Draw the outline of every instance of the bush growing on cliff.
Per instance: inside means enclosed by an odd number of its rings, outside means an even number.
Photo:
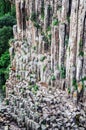
[[[59,24],[58,19],[54,19],[53,22],[53,26],[55,26]]]
[[[32,12],[30,19],[32,22],[36,22],[36,13],[34,12]]]

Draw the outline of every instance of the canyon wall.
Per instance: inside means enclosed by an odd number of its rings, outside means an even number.
[[[11,63],[11,70],[9,76],[9,78],[6,83],[6,93],[8,97],[11,93],[18,93],[17,88],[15,87],[18,83],[19,81],[23,81],[27,82],[27,86],[36,84],[39,86],[44,86],[48,88],[50,90],[54,92],[57,88],[60,89],[64,90],[72,97],[74,101],[79,102],[77,101],[86,102],[86,96],[86,0],[15,0],[17,25],[13,26],[14,39],[10,40],[10,46],[11,46],[9,50],[10,51]]]

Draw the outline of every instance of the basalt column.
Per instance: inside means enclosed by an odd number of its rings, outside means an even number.
[[[16,77],[13,79],[16,79],[16,84],[21,81],[21,82],[25,80],[26,83],[27,81],[28,86],[33,87],[33,85],[39,84],[44,85],[51,88],[51,90],[55,90],[57,88],[55,87],[60,88],[66,90],[68,94],[70,94],[74,99],[74,101],[85,101],[85,97],[86,89],[85,91],[86,83],[86,0],[32,0],[15,0],[17,25],[14,25],[13,30],[14,38],[11,42],[10,54],[11,60],[11,66],[12,64],[11,70],[12,70],[9,77],[9,80],[14,77]],[[7,84],[7,87],[11,86],[10,89],[13,88],[12,82],[11,84]]]
[[[21,7],[21,0],[17,0],[15,1],[16,9],[16,13],[17,25],[18,37],[18,38],[21,37],[22,25],[22,20]]]

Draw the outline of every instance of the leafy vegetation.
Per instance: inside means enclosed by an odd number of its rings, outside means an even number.
[[[46,65],[44,65],[43,67],[43,71],[44,73],[46,69]]]
[[[32,12],[30,19],[32,22],[36,22],[36,13],[34,12]]]
[[[77,86],[78,88],[77,83],[77,82],[75,78],[72,80],[72,85],[74,86],[74,90],[77,90]]]
[[[9,39],[13,38],[13,32],[12,28],[15,23],[16,25],[15,14],[15,7],[13,4],[12,6],[9,0],[0,0],[0,86],[5,92],[5,85],[4,85],[6,81],[6,80],[9,76],[10,61],[9,48]]]
[[[60,70],[60,74],[61,78],[65,78],[66,76],[66,69],[64,65],[63,65],[58,69]]]
[[[84,56],[84,52],[82,51],[81,51],[78,53],[80,54],[78,55],[83,57]]]
[[[51,78],[52,81],[56,80],[55,75],[52,75]]]
[[[54,19],[53,22],[53,26],[55,26],[59,24],[58,19]]]
[[[35,94],[36,94],[39,88],[35,83],[34,85],[30,85],[29,84],[28,89],[34,93]]]
[[[65,43],[66,49],[68,47],[69,37],[70,36],[66,35],[65,39]]]
[[[0,28],[0,57],[2,53],[3,54],[9,47],[9,43],[8,45],[9,40],[13,35],[12,31],[12,27],[8,26],[10,27],[4,26],[2,27],[4,28]]]
[[[11,4],[9,0],[0,0],[0,16],[2,16],[9,12],[11,12]]]
[[[46,56],[42,56],[40,60],[42,63],[46,58]]]
[[[12,17],[9,13],[7,14],[6,14],[0,18],[0,28],[2,28],[4,26],[9,26],[13,27],[14,24],[16,24],[16,20],[15,19],[13,15]]]

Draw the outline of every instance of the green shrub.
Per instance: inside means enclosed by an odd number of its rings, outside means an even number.
[[[11,12],[11,2],[8,0],[0,0],[0,16],[1,16],[9,12]]]
[[[83,47],[83,43],[81,38],[79,44],[80,48]]]
[[[52,34],[50,34],[52,33],[48,34],[48,37],[51,41]]]
[[[51,31],[51,26],[48,26],[46,30],[46,32]]]
[[[84,52],[82,51],[80,51],[78,56],[82,56],[83,57],[84,56]]]
[[[46,65],[44,65],[43,67],[43,71],[44,73],[46,69]]]
[[[34,90],[37,91],[39,87],[37,85],[33,85]]]
[[[77,82],[75,78],[72,80],[72,85],[74,88],[74,90],[77,90],[77,86],[78,88],[77,83]]]
[[[16,76],[19,81],[21,76],[19,75],[18,75]]]
[[[32,12],[30,19],[32,22],[36,22],[37,21],[36,18],[36,13],[34,12]]]
[[[55,26],[59,24],[58,19],[54,19],[53,22],[53,26]]]
[[[69,37],[70,36],[66,35],[65,40],[65,46],[68,47]]]
[[[15,26],[16,22],[16,21],[14,17],[9,14],[6,14],[6,15],[0,18],[0,28],[2,28],[4,26],[9,26],[13,27],[14,24]]]
[[[5,101],[6,105],[9,105],[9,99],[6,99]]]
[[[52,81],[56,80],[55,76],[53,75],[52,74],[51,79]]]
[[[68,92],[70,95],[71,91],[70,87],[68,87],[68,88]]]
[[[9,43],[8,43],[10,38],[12,38],[13,34],[13,32],[12,27],[8,27],[4,26],[3,28],[0,28],[0,57],[2,53],[3,54],[9,47]]]
[[[46,58],[46,56],[42,56],[40,60],[42,63]]]
[[[40,29],[42,27],[38,24],[40,23],[34,22],[34,27],[37,27],[35,28]]]
[[[69,24],[70,22],[70,16],[67,16],[67,20]]]
[[[9,75],[10,68],[9,70],[10,66],[10,59],[9,52],[7,50],[5,53],[1,55],[0,60],[0,84],[3,90],[3,85],[4,85],[6,80],[8,79]]]
[[[61,78],[65,78],[66,76],[66,69],[64,65],[63,65],[58,69],[60,70],[60,74]]]
[[[9,65],[10,61],[10,56],[8,51],[5,52],[5,53],[1,55],[0,60],[0,68],[4,67],[5,68]]]
[[[51,5],[48,5],[48,9],[49,11],[53,9],[52,8]]]
[[[6,85],[3,85],[2,88],[3,92],[7,91],[6,90]]]

